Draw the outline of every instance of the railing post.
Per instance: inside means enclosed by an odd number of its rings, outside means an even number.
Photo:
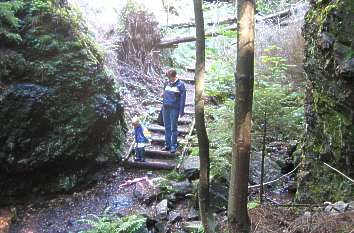
[[[259,196],[260,194],[260,202],[262,205],[263,199],[263,189],[264,171],[264,163],[266,148],[266,141],[267,125],[267,121],[266,110],[264,113],[264,117],[263,134],[263,141],[262,154],[261,171],[260,191]]]

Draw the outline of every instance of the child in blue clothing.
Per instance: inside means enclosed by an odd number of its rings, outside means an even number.
[[[144,155],[145,151],[145,147],[147,143],[149,143],[151,137],[150,133],[146,128],[141,125],[138,117],[133,117],[132,122],[133,128],[134,126],[135,144],[136,142],[135,149],[135,156],[134,160],[143,162],[145,161],[145,157]]]

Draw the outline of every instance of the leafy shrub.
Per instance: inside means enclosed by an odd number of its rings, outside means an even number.
[[[177,170],[172,170],[174,171],[169,172],[166,176],[167,179],[177,181],[184,181],[186,178],[185,174],[180,172],[175,171]]]
[[[264,113],[266,112],[267,115],[268,135],[278,139],[295,139],[301,136],[303,125],[303,114],[304,116],[303,103],[304,95],[302,92],[298,92],[296,87],[289,80],[285,73],[289,66],[287,63],[287,59],[277,54],[280,48],[274,45],[269,47],[265,51],[265,55],[262,56],[261,61],[266,65],[262,71],[262,73],[257,75],[254,88],[253,110],[253,114],[252,118],[253,122],[253,129],[256,133],[260,131],[264,122]]]
[[[13,1],[9,2],[0,2],[0,40],[5,42],[18,44],[22,41],[22,37],[21,36],[18,32],[19,26],[20,28],[21,21],[16,15],[17,12],[23,9],[23,5],[24,5],[22,1]]]
[[[90,216],[94,219],[86,219],[81,222],[89,224],[93,228],[87,231],[83,231],[82,233],[147,233],[146,226],[146,218],[141,216],[133,215],[121,218],[113,218],[106,214],[104,216],[100,217],[93,215]]]
[[[256,3],[256,7],[259,12],[263,14],[270,14],[278,11],[283,10],[289,7],[291,2],[295,2],[291,0],[257,0]]]

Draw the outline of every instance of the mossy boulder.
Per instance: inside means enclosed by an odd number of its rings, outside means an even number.
[[[303,33],[306,41],[305,48],[305,62],[304,66],[308,79],[305,102],[305,114],[306,124],[302,160],[302,170],[299,174],[299,186],[297,195],[298,201],[317,202],[325,200],[346,200],[354,197],[354,189],[346,179],[324,165],[323,161],[328,163],[350,176],[354,177],[354,47],[354,0],[348,0],[312,0],[310,9],[305,17],[305,24],[303,28]]]
[[[108,74],[104,65],[104,59],[95,43],[91,38],[78,10],[74,9],[62,0],[39,0],[34,1],[16,0],[12,1],[0,1],[0,169],[3,176],[7,177],[21,174],[30,175],[32,171],[45,171],[62,170],[74,163],[78,170],[83,161],[95,161],[97,157],[109,157],[118,156],[121,143],[122,127],[124,126],[123,111],[115,79]]]

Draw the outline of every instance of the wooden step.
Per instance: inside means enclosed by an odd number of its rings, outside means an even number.
[[[186,67],[186,70],[189,72],[194,73],[195,71],[195,67],[194,66],[192,67],[191,65],[190,67]]]
[[[193,106],[189,105],[190,106],[186,106],[184,110],[184,114],[190,115],[194,115],[195,113],[194,108],[194,104]],[[156,112],[158,115],[161,109],[161,106],[160,108],[156,108],[155,112]],[[157,116],[156,117],[157,119]]]
[[[178,125],[183,125],[190,124],[194,121],[190,118],[188,117],[181,117],[183,118],[179,118],[178,121]],[[157,123],[157,116],[153,118],[153,122]]]
[[[186,106],[184,109],[184,111],[192,114],[195,114],[195,109],[194,105],[192,106]]]
[[[179,77],[180,80],[186,83],[195,83],[195,82],[194,78]]]
[[[193,110],[187,109],[185,109],[184,114],[193,115],[195,114],[194,108]]]
[[[179,124],[190,124],[194,121],[190,118],[182,117],[183,118],[179,118],[178,121]]]
[[[150,143],[155,144],[163,144],[165,143],[165,139],[163,135],[159,136],[152,136],[151,140],[153,141]]]
[[[165,141],[165,139],[164,135],[159,136],[157,135],[153,135],[152,138],[152,143],[151,141],[152,146],[153,146],[160,145],[158,146],[164,145]],[[183,137],[178,137],[177,142],[180,144],[186,143],[185,142],[186,139]]]
[[[145,156],[148,158],[168,159],[173,159],[179,156],[181,154],[177,152],[175,153],[171,153],[168,151],[164,151],[156,149],[151,149],[147,148],[146,150],[145,148]]]
[[[146,169],[165,170],[172,170],[176,167],[176,163],[173,161],[174,162],[169,162],[156,160],[146,159],[146,161],[144,162],[137,162],[131,159],[124,163],[124,166],[130,168],[141,168]]]
[[[151,125],[147,126],[148,130],[155,132],[157,131],[158,132],[163,132],[164,134],[165,130],[165,127],[155,124],[149,124]],[[185,134],[189,133],[189,129],[188,128],[184,128],[178,127],[177,131],[178,131],[179,134]]]

